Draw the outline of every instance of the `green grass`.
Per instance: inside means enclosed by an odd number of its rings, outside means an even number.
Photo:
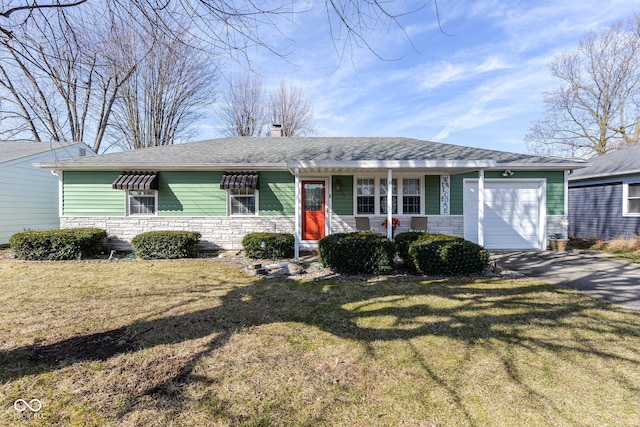
[[[640,316],[571,291],[524,279],[492,279],[469,281],[422,281],[396,278],[303,282],[247,277],[230,265],[203,259],[175,261],[0,262],[0,425],[143,426],[499,426],[578,425],[633,426],[640,422]],[[18,399],[41,399],[41,411],[17,413],[12,404]]]

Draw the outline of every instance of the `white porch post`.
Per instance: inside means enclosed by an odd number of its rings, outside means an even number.
[[[568,185],[569,171],[565,170],[564,173],[564,180],[563,184],[564,196],[564,210],[563,212],[566,220],[568,215]]]
[[[484,246],[484,169],[479,170],[478,183],[478,237],[477,241],[479,246]]]
[[[392,182],[393,178],[393,174],[391,169],[388,170],[387,185],[387,238],[391,241],[393,237],[392,216],[392,209],[393,205],[392,200],[393,195],[392,190],[393,192]]]
[[[301,197],[300,178],[299,169],[297,166],[294,171],[295,181],[295,212],[294,235],[294,259],[296,262],[299,261],[300,250],[301,232]]]

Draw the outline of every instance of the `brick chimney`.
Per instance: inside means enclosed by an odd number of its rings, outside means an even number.
[[[281,137],[282,135],[282,128],[281,124],[273,124],[271,129],[271,133],[270,136],[273,137]]]

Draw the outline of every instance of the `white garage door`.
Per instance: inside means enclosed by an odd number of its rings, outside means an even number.
[[[546,221],[544,208],[546,201],[544,182],[539,180],[530,181],[502,180],[496,180],[486,179],[484,195],[484,247],[488,249],[544,249],[544,225]],[[468,240],[478,243],[478,180],[465,180],[464,187],[464,237]]]

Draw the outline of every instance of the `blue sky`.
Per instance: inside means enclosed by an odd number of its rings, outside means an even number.
[[[382,60],[365,48],[348,51],[341,57],[336,51],[327,31],[326,18],[320,7],[324,2],[309,1],[312,11],[293,17],[293,23],[281,24],[278,32],[264,28],[262,36],[289,53],[285,60],[258,48],[249,51],[252,68],[261,74],[267,87],[277,86],[282,78],[300,87],[312,103],[318,136],[401,136],[469,146],[526,153],[524,138],[532,121],[541,117],[543,91],[557,87],[559,83],[549,74],[548,65],[556,54],[575,48],[582,37],[589,31],[597,31],[617,20],[626,19],[640,9],[640,0],[593,0],[551,1],[483,0],[471,2],[462,0],[439,0],[440,23],[445,33],[440,32],[432,5],[402,19],[403,28],[410,40],[396,27],[385,28],[369,35],[368,40],[379,55],[389,60]],[[199,139],[220,138],[219,125],[213,115],[202,123]],[[398,2],[410,9],[412,1]]]

